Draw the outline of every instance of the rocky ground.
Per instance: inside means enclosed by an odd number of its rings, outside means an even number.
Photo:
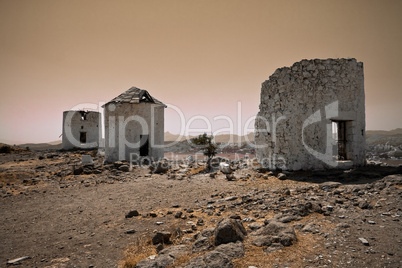
[[[219,171],[202,174],[203,164],[175,163],[165,174],[151,174],[149,167],[135,167],[131,170],[128,164],[120,162],[103,166],[103,158],[94,152],[36,152],[22,150],[0,155],[0,227],[0,267],[17,264],[21,267],[178,267],[402,267],[402,226],[400,222],[402,189],[402,168],[379,165],[370,165],[356,170],[284,173],[280,174],[257,168],[247,159],[233,165],[236,170],[230,180]],[[93,154],[94,164],[83,167],[81,163],[82,154]]]

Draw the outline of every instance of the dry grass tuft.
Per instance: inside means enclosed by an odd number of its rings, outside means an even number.
[[[181,267],[188,263],[191,259],[192,257],[189,253],[188,255],[184,255],[177,258],[175,262],[168,266],[167,268],[170,268]]]
[[[322,250],[322,246],[316,247],[315,246],[321,243],[311,234],[307,234],[305,235],[298,235],[298,241],[293,245],[282,249],[272,253],[265,253],[262,247],[257,247],[252,245],[250,240],[246,240],[245,245],[246,253],[245,257],[233,261],[236,267],[246,267],[250,266],[265,267],[273,267],[276,265],[285,264],[289,267],[303,267],[304,263],[302,258],[306,256],[311,256]]]
[[[124,255],[124,260],[120,263],[119,267],[124,268],[134,268],[138,262],[152,255],[155,255],[156,253],[155,247],[152,244],[151,238],[147,237],[144,236],[139,238],[133,243],[135,244],[130,245],[129,248],[125,250]]]
[[[195,175],[200,173],[204,171],[205,169],[205,167],[203,166],[198,166],[197,168],[193,168],[189,171],[188,175]]]
[[[309,233],[301,233],[296,231],[298,241],[292,245],[271,253],[266,253],[263,251],[264,247],[257,247],[251,244],[251,240],[249,236],[245,242],[246,253],[244,257],[233,261],[236,268],[254,266],[262,268],[265,267],[273,267],[276,265],[285,265],[288,267],[305,267],[304,258],[312,258],[323,253],[326,250],[324,244],[325,240],[320,236]],[[315,213],[305,217],[300,221],[298,223],[312,222],[319,223],[321,230],[328,230],[335,227],[333,224],[324,220],[325,216]]]

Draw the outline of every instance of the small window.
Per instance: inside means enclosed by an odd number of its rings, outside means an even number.
[[[85,117],[87,117],[87,113],[89,112],[81,111],[80,112],[81,116],[81,120],[84,121],[88,118]]]

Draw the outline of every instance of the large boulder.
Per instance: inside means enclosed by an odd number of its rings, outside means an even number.
[[[214,252],[215,251],[223,253],[228,256],[230,260],[237,259],[243,257],[245,254],[245,249],[243,243],[239,241],[238,241],[235,243],[222,244],[215,248]]]
[[[196,253],[208,250],[212,248],[213,246],[211,243],[209,238],[207,237],[200,236],[194,243],[192,247],[192,253]]]
[[[252,243],[257,246],[269,246],[272,244],[280,244],[283,246],[288,246],[292,245],[294,241],[298,241],[293,227],[288,225],[281,222],[276,221],[272,220],[265,226],[259,229],[252,233],[254,238]]]
[[[204,255],[193,258],[185,267],[186,268],[233,268],[234,266],[233,264],[227,255],[223,253],[214,250]]]
[[[233,171],[229,164],[224,162],[221,162],[219,165],[219,167],[220,171],[224,174],[232,174],[233,172]]]
[[[230,218],[226,218],[218,222],[217,226],[214,231],[215,235],[215,245],[217,246],[221,244],[225,244],[227,243],[239,241],[243,241],[245,236],[247,233],[244,227],[240,221],[238,220],[232,219]]]
[[[170,243],[171,232],[158,232],[157,233],[156,232],[152,238],[152,243],[155,245],[162,243],[165,244]]]

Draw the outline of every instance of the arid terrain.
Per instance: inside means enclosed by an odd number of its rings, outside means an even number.
[[[132,170],[123,162],[103,166],[103,157],[93,152],[77,151],[73,152],[49,151],[37,152],[20,149],[7,153],[0,154],[0,227],[0,267],[6,267],[8,262],[24,267],[132,267],[149,267],[402,267],[402,226],[400,221],[402,213],[402,166],[389,166],[377,163],[353,170],[275,173],[259,168],[252,160],[245,158],[234,163],[234,176],[229,179],[216,168],[213,172],[203,173],[203,162],[170,162],[171,168],[164,174],[152,174],[148,166],[134,166]],[[230,237],[234,243],[218,241],[225,223],[244,226],[244,231],[229,232],[225,237]],[[81,159],[83,154],[91,154],[95,160],[92,165],[82,166]],[[148,260],[139,261],[151,255],[155,255]],[[29,257],[19,261],[12,261],[23,257]]]

